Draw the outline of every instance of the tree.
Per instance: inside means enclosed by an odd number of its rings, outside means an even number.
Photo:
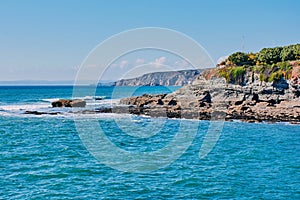
[[[251,60],[250,61],[249,57],[247,53],[239,52],[237,52],[232,54],[228,57],[228,61],[229,61],[233,64],[239,66],[250,64]]]
[[[294,48],[293,46],[295,45],[289,45],[291,46],[287,46],[283,47],[283,48],[281,52],[281,59],[282,61],[286,61],[295,60]]]
[[[258,57],[258,61],[265,63],[270,64],[276,63],[281,61],[281,52],[283,48],[281,47],[277,47],[273,48],[263,48],[259,53]]]
[[[293,47],[294,56],[295,54],[295,59],[300,59],[300,44],[295,44],[297,45],[293,45],[292,49]]]

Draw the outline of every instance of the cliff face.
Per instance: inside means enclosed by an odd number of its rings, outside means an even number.
[[[120,80],[115,83],[116,86],[157,86],[161,85],[166,86],[181,86],[192,83],[202,71],[203,70],[183,70],[181,71],[160,72],[151,73],[143,75],[143,76],[131,79],[124,79]]]

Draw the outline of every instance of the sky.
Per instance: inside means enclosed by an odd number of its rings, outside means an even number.
[[[146,27],[160,27],[174,30],[182,33],[194,39],[204,48],[215,62],[221,58],[237,51],[255,52],[265,47],[279,46],[300,43],[300,17],[299,13],[300,1],[296,0],[180,0],[85,0],[48,0],[43,1],[37,0],[0,0],[0,81],[27,80],[74,80],[81,64],[89,54],[97,45],[113,35],[132,29]],[[132,60],[118,60],[111,65],[122,67],[138,61],[145,63],[165,62],[171,60],[164,55],[148,56],[143,57],[140,52],[139,57],[129,56]],[[179,61],[173,60],[174,63]]]

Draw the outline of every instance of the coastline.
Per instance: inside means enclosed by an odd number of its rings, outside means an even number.
[[[143,114],[155,117],[162,116],[173,118],[181,118],[205,120],[226,120],[224,121],[239,120],[249,122],[260,122],[264,121],[271,122],[279,122],[300,123],[300,100],[297,96],[298,90],[288,89],[275,88],[269,84],[266,86],[253,85],[242,86],[231,84],[227,84],[223,78],[214,78],[207,80],[200,76],[192,85],[188,85],[168,95],[146,95],[121,99],[120,103],[129,105],[131,114]]]
[[[153,117],[178,118],[183,119],[206,120],[217,120],[232,121],[236,120],[253,123],[256,122],[265,122],[269,123],[282,122],[287,122],[293,124],[299,124],[300,118],[300,98],[294,95],[299,91],[295,90],[291,86],[287,89],[282,90],[274,87],[270,84],[262,86],[254,81],[244,86],[232,84],[227,84],[224,78],[212,78],[207,80],[200,75],[193,84],[187,85],[169,94],[146,94],[139,96],[134,96],[120,99],[119,103],[109,106],[102,106],[91,109],[82,108],[67,111],[72,114],[97,114],[105,113],[126,114],[143,115]],[[36,110],[24,110],[23,114],[40,115],[58,115],[62,113],[57,109],[54,111],[48,111],[44,112]]]

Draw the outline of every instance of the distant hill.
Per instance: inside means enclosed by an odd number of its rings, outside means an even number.
[[[177,71],[157,72],[145,74],[139,77],[130,79],[123,79],[115,82],[116,87],[117,86],[161,86],[159,85],[166,86],[181,86],[192,83],[198,76],[203,70],[204,72],[203,68],[198,70],[187,70]]]

